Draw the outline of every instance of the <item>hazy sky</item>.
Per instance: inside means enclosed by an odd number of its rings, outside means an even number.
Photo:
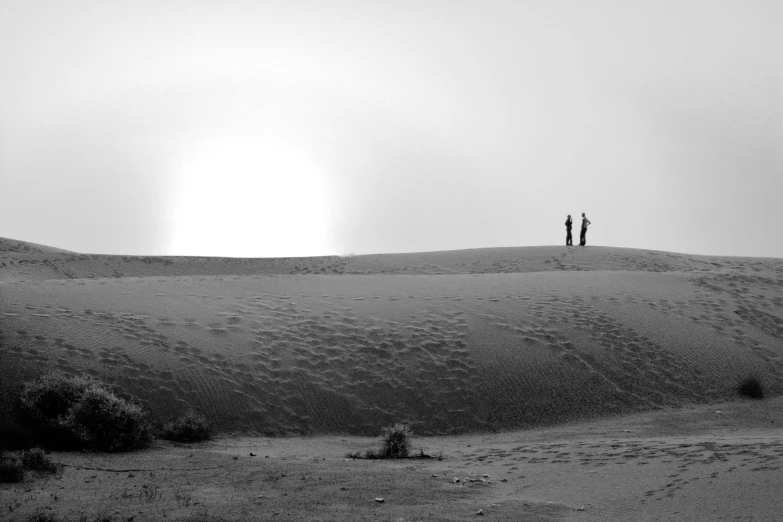
[[[0,1],[0,235],[90,253],[249,256],[284,256],[415,251],[480,247],[565,244],[564,218],[586,212],[591,221],[588,244],[726,255],[783,256],[783,4],[779,1],[482,0],[294,1]]]

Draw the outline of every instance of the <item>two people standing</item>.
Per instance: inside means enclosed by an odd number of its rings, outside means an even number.
[[[580,237],[580,246],[586,246],[586,235],[587,229],[591,222],[586,218],[585,213],[582,213],[582,221]],[[573,246],[572,241],[572,235],[571,231],[573,222],[571,216],[569,214],[565,223],[567,232],[566,246]]]

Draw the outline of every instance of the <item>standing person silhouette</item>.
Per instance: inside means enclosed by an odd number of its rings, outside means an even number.
[[[585,213],[582,213],[582,221],[580,239],[580,246],[586,246],[586,235],[588,226],[592,223],[586,218]]]
[[[571,216],[569,214],[565,223],[566,228],[567,232],[566,242],[566,246],[573,246],[572,241],[572,224],[573,222]]]

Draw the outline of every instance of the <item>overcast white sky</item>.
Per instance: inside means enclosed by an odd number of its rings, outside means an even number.
[[[564,217],[586,212],[592,222],[587,243],[693,253],[783,257],[783,53],[783,1],[478,0],[298,1],[131,1],[127,2],[0,0],[0,236],[93,253],[246,256],[285,256],[416,251],[480,247],[564,244]]]

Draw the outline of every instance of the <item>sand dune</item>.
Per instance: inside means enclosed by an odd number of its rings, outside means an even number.
[[[272,274],[287,275],[354,274],[377,275],[383,274],[414,275],[516,273],[551,271],[617,271],[719,273],[723,271],[745,273],[776,272],[779,276],[781,263],[776,259],[696,256],[656,251],[606,247],[570,248],[557,246],[472,249],[457,251],[352,256],[348,257],[331,256],[299,258],[235,258],[148,256],[119,256],[77,253],[30,243],[0,238],[0,281],[163,276],[232,275],[255,275]]]
[[[751,373],[761,377],[772,396],[783,392],[783,259],[696,256],[609,247],[529,247],[368,256],[271,259],[242,259],[84,255],[12,240],[0,240],[0,384],[5,397],[25,380],[48,369],[93,373],[140,399],[158,420],[191,408],[204,413],[224,431],[236,433],[299,434],[330,433],[375,434],[380,426],[404,419],[421,435],[503,430],[732,399],[735,382]]]

